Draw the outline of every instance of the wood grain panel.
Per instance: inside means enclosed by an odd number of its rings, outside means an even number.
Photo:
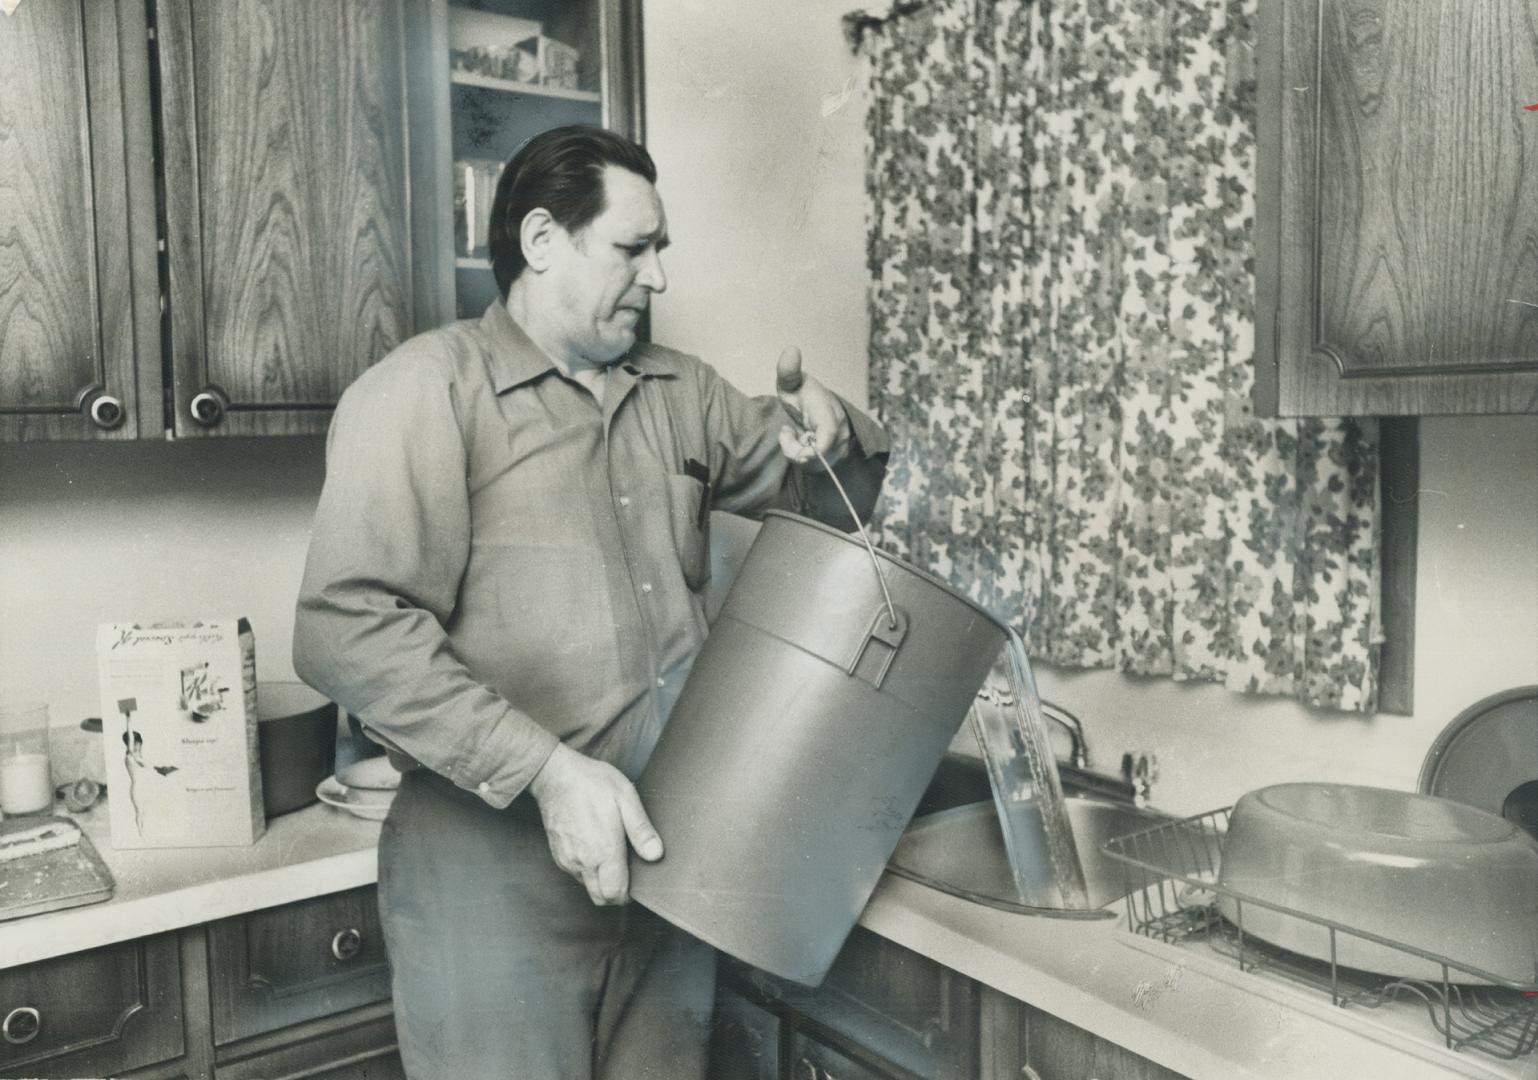
[[[1538,23],[1529,26],[1514,3],[1431,5],[1404,0],[1354,0],[1327,4],[1322,48],[1322,124],[1319,133],[1320,341],[1341,356],[1348,378],[1376,373],[1451,373],[1484,365],[1538,368],[1538,183],[1529,173],[1538,154],[1538,128],[1517,107],[1517,88],[1538,86]]]
[[[0,1073],[9,1076],[59,1075],[70,1076],[105,1075],[174,1059],[183,1052],[180,971],[175,936],[167,935],[79,953],[0,972],[0,1017],[21,1006],[36,1009],[40,1017],[39,1035],[21,1047],[0,1042]]]
[[[110,3],[59,2],[26,5],[0,23],[0,70],[5,72],[5,92],[0,97],[0,438],[132,437],[138,427],[132,414],[133,374],[121,93],[116,5]],[[125,402],[125,422],[113,432],[99,432],[80,409],[93,392],[108,391]]]
[[[162,86],[168,134],[167,169],[168,217],[173,217],[172,290],[178,433],[202,433],[187,417],[188,402],[209,384],[224,391],[232,412],[218,429],[227,434],[324,430],[329,406],[358,374],[410,334],[414,323],[404,26],[401,1],[354,0],[316,5],[304,0],[164,0],[162,10]]]
[[[1114,1077],[1118,1080],[1185,1080],[1182,1075],[1037,1008],[1022,1004],[1020,1008],[1025,1034],[1027,1063],[1044,1079],[1079,1077]]]
[[[1261,51],[1281,49],[1280,86],[1262,94],[1263,108],[1281,100],[1280,147],[1261,123],[1262,187],[1279,172],[1282,205],[1275,240],[1275,281],[1263,274],[1261,288],[1278,290],[1279,302],[1263,296],[1259,311],[1277,310],[1277,354],[1283,414],[1400,414],[1538,411],[1538,305],[1538,246],[1538,187],[1530,174],[1538,153],[1538,122],[1522,108],[1524,88],[1538,84],[1538,0],[1427,4],[1411,0],[1282,0],[1282,18],[1262,21]],[[1263,207],[1262,246],[1272,240]]]
[[[208,931],[215,1043],[220,1046],[318,1017],[389,999],[390,985],[374,887],[317,898],[210,924]],[[336,934],[352,929],[361,933],[361,950],[349,959],[338,959],[331,951]]]

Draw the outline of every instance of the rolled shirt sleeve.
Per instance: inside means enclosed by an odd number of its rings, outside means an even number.
[[[296,612],[293,664],[300,677],[355,715],[385,745],[478,794],[493,807],[504,807],[526,787],[556,747],[557,737],[478,680],[456,656],[446,635],[470,551],[470,515],[465,445],[451,382],[440,373],[445,360],[430,338],[407,343],[349,387],[337,407],[327,442],[327,474],[317,511]]]

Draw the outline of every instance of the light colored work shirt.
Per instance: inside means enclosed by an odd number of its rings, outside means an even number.
[[[708,579],[708,509],[758,516],[770,507],[785,507],[848,529],[849,518],[828,477],[789,465],[777,443],[786,415],[775,397],[748,398],[695,358],[654,345],[637,345],[604,379],[602,401],[556,368],[498,303],[480,319],[464,321],[412,338],[362,375],[342,396],[329,432],[327,467],[297,609],[293,658],[298,675],[353,714],[394,753],[434,770],[500,809],[521,793],[559,741],[639,776],[707,630],[699,593]],[[886,436],[870,419],[847,407],[855,439],[838,472],[863,515],[870,514],[884,469]]]

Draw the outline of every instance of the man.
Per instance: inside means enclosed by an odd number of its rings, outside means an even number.
[[[707,524],[711,507],[752,515],[779,504],[849,526],[811,445],[833,463],[868,514],[879,487],[886,445],[881,431],[800,370],[799,354],[788,350],[777,369],[778,398],[746,398],[695,358],[635,341],[638,322],[667,283],[659,256],[670,240],[653,164],[643,148],[597,128],[561,128],[532,139],[505,168],[492,209],[491,256],[504,301],[471,320],[412,338],[357,380],[339,402],[328,443],[328,465],[296,616],[295,670],[355,715],[406,769],[380,839],[380,892],[403,1062],[414,1079],[700,1077],[713,994],[714,953],[627,900],[629,847],[648,860],[665,851],[634,789],[706,631],[699,593],[708,579]]]

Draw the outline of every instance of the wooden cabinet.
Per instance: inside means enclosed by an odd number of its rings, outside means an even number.
[[[341,388],[404,338],[447,317],[449,271],[440,257],[449,213],[439,173],[409,132],[430,130],[439,110],[422,85],[430,68],[432,7],[409,0],[154,0],[51,0],[24,4],[0,23],[0,67],[8,73],[0,114],[0,438],[109,438],[321,432]]]
[[[220,1046],[306,1021],[390,999],[390,980],[374,887],[316,898],[211,923],[208,932],[214,1042]]]
[[[712,1021],[710,1048],[710,1074],[714,1080],[780,1080],[780,1022],[777,1016],[730,987],[722,986],[717,996],[715,1015]]]
[[[0,1076],[69,1077],[117,1075],[182,1058],[185,1049],[179,950],[176,935],[164,935],[60,957],[0,972]]]
[[[791,1039],[789,1077],[793,1080],[902,1080],[903,1074],[890,1072],[873,1063],[849,1056],[823,1041],[803,1031],[797,1031]]]
[[[1119,1080],[1185,1080],[1181,1075],[1033,1006],[1019,1002],[985,987],[981,992],[980,1023],[982,1050],[979,1077],[983,1080],[1083,1080],[1094,1076]]]
[[[958,973],[857,926],[822,985],[816,991],[793,985],[729,960],[723,962],[722,995],[728,1003],[726,1029],[718,1028],[713,1044],[713,1062],[730,1060],[737,1071],[722,1074],[731,1077],[783,1076],[807,1080],[854,1077],[922,1077],[934,1080],[971,1080],[976,1075],[978,1055],[977,985]],[[781,1072],[761,1072],[764,1058],[728,1044],[727,1036],[748,1029],[750,1041],[762,1045],[773,1033],[779,1040],[775,1053]],[[775,1022],[771,1027],[758,1013],[769,1013]]]
[[[272,1080],[277,1077],[323,1080],[403,1080],[373,886],[226,919],[214,923],[0,971],[0,1076],[56,1077],[117,1076],[139,1080]]]
[[[140,430],[134,407],[137,350],[133,296],[134,254],[140,255],[138,269],[154,273],[153,184],[147,193],[150,219],[130,230],[130,194],[145,197],[142,175],[129,182],[124,91],[124,60],[137,58],[143,71],[144,33],[143,4],[80,1],[25,4],[0,21],[0,71],[5,72],[0,102],[0,438],[134,437]]]
[[[425,14],[409,0],[158,0],[156,29],[164,190],[172,414],[177,435],[324,432],[335,399],[357,375],[410,335],[441,320],[430,260],[413,261],[413,213],[432,214],[412,180],[410,80],[423,76]],[[431,118],[424,105],[417,125],[425,130]]]
[[[1293,415],[1538,412],[1538,190],[1531,163],[1538,158],[1538,113],[1524,109],[1538,98],[1538,0],[1481,0],[1477,3],[1420,4],[1402,0],[1262,0],[1258,30],[1257,403],[1262,411]]]

